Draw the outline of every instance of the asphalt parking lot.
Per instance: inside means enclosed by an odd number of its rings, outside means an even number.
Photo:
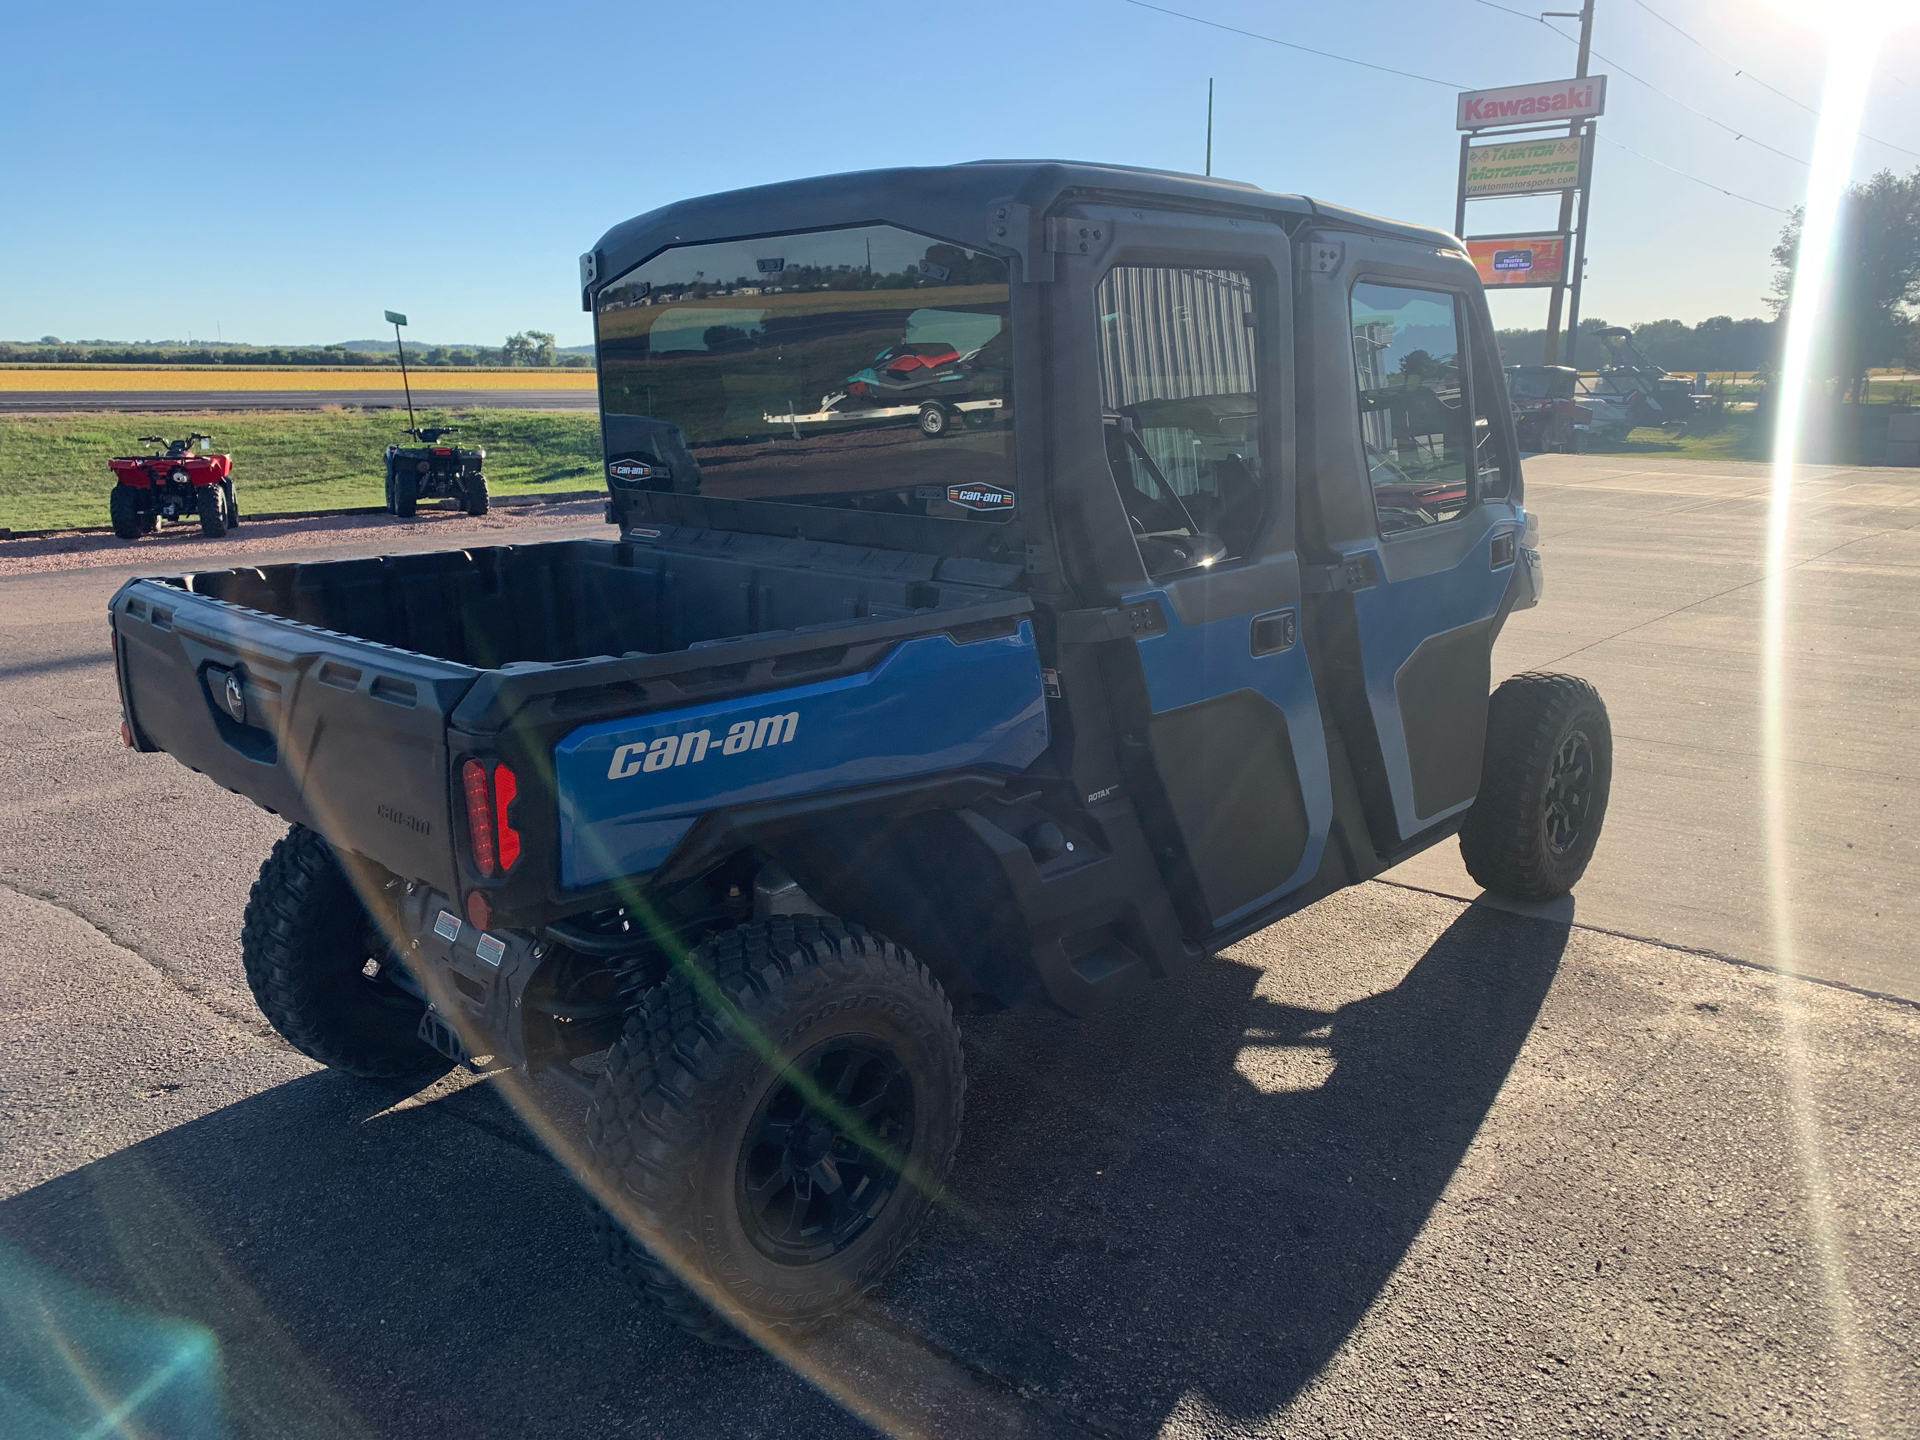
[[[1766,918],[1756,711],[1764,472],[1641,458],[1539,457],[1527,469],[1548,558],[1547,601],[1509,624],[1495,670],[1562,667],[1595,679],[1612,706],[1618,746],[1614,806],[1593,869],[1569,906],[1529,915],[1478,904],[1450,846],[1288,920],[1095,1023],[989,1016],[966,1022],[972,1089],[952,1201],[870,1311],[782,1363],[686,1342],[609,1282],[573,1186],[492,1082],[447,1081],[414,1095],[320,1071],[266,1032],[239,973],[239,911],[279,822],[172,762],[119,746],[103,604],[126,574],[203,565],[226,549],[184,537],[126,552],[107,541],[0,543],[0,934],[0,1435],[78,1435],[133,1393],[148,1434],[263,1436],[1034,1435],[1102,1436],[1911,1435],[1920,1431],[1920,1005],[1914,753],[1920,588],[1920,472],[1811,470],[1796,510],[1790,674],[1792,949],[1782,956]],[[515,516],[248,527],[247,546],[278,558],[603,532],[589,504]]]

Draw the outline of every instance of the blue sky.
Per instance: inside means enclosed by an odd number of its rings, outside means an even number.
[[[228,338],[275,344],[377,336],[383,307],[410,312],[412,337],[492,342],[523,327],[555,331],[564,345],[591,338],[575,292],[575,257],[613,223],[674,198],[801,175],[889,165],[1041,155],[1198,170],[1208,76],[1216,77],[1215,173],[1432,224],[1450,225],[1457,150],[1452,89],[1325,60],[1113,0],[970,0],[939,6],[708,3],[675,5],[444,3],[22,5],[8,25],[12,66],[0,136],[0,338]],[[1808,155],[1814,117],[1732,71],[1737,64],[1807,105],[1818,104],[1821,45],[1759,5],[1707,0],[1600,0],[1595,47],[1618,64],[1753,138],[1742,140],[1613,70],[1604,136],[1771,207],[1788,208],[1804,189],[1805,169],[1761,146]],[[1604,144],[1597,162],[1586,313],[1619,322],[1761,313],[1780,216]],[[1488,87],[1571,75],[1574,47],[1539,24],[1474,0],[1312,6],[1237,0],[1164,0],[1170,9],[1453,83]],[[1865,130],[1920,153],[1920,28],[1886,49]],[[1472,206],[1469,232],[1550,225],[1551,201],[1525,199]],[[1862,142],[1858,171],[1920,166],[1920,155]],[[1543,296],[1496,296],[1501,323],[1539,324]],[[1669,19],[1734,62],[1715,60],[1655,18]]]

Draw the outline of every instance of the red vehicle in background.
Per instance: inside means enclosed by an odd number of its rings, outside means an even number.
[[[117,479],[109,501],[111,526],[118,537],[131,540],[153,532],[160,520],[177,521],[193,516],[198,518],[203,536],[218,538],[239,522],[230,454],[210,453],[212,437],[195,431],[184,439],[169,441],[160,436],[139,437],[140,442],[163,446],[163,451],[144,456],[114,458],[108,462]]]
[[[1579,437],[1587,432],[1594,419],[1592,409],[1577,400],[1578,371],[1568,366],[1512,365],[1504,367],[1519,445],[1524,451],[1577,453]]]

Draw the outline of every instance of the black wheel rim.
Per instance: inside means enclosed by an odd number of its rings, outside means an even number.
[[[882,1212],[900,1183],[900,1167],[909,1160],[914,1130],[914,1094],[905,1067],[886,1045],[870,1037],[839,1037],[814,1046],[789,1065],[762,1100],[748,1126],[737,1166],[737,1202],[744,1229],[757,1250],[778,1263],[803,1266],[829,1258],[852,1246]]]
[[[1593,774],[1592,747],[1584,731],[1576,729],[1568,734],[1554,754],[1543,807],[1544,832],[1549,850],[1556,856],[1564,855],[1576,845],[1585,827],[1591,803]]]

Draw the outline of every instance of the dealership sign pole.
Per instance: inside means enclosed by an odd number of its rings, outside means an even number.
[[[1593,0],[1584,0],[1577,73],[1573,79],[1463,93],[1457,99],[1456,128],[1462,132],[1455,225],[1488,287],[1551,288],[1544,363],[1555,364],[1563,296],[1570,287],[1572,324],[1577,324],[1584,260],[1595,122],[1605,109],[1606,76],[1588,76]],[[1467,201],[1532,194],[1559,194],[1561,207],[1555,231],[1466,237]],[[1577,245],[1571,228],[1576,190],[1579,194]],[[1577,337],[1569,333],[1568,363],[1575,362]],[[1475,143],[1492,131],[1492,143]]]

